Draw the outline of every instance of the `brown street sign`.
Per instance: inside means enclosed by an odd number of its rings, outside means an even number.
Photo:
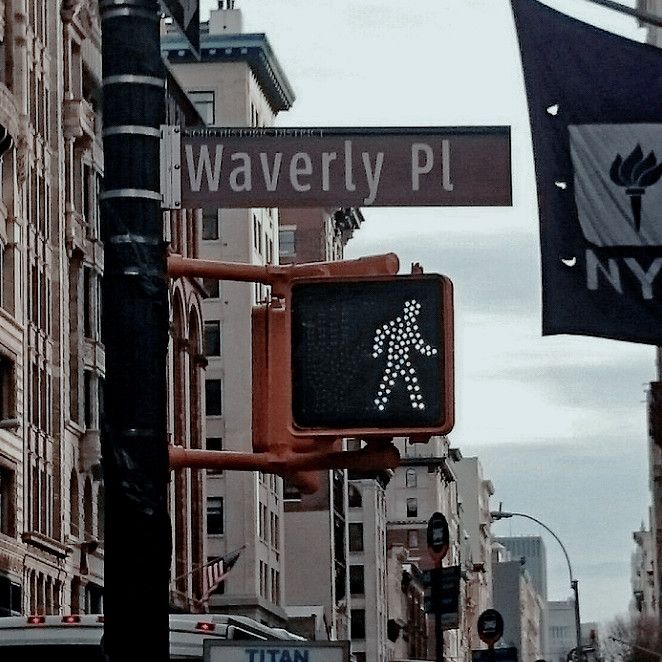
[[[181,181],[174,182],[174,188],[181,196],[175,195],[173,205],[187,208],[426,206],[512,206],[510,126],[490,127],[352,128],[211,128],[189,129],[177,132],[179,153],[171,155],[179,163],[174,172],[181,173]]]

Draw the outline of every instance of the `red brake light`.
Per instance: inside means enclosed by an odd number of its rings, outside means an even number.
[[[104,615],[99,615],[97,619],[97,622],[102,623],[106,622],[105,621]]]
[[[73,624],[80,623],[80,616],[78,615],[67,615],[62,617],[62,622],[68,624]]]
[[[27,620],[28,624],[33,625],[40,625],[45,623],[45,616],[37,615],[32,615],[27,618]]]
[[[204,631],[214,631],[215,629],[215,623],[209,622],[198,622],[195,629],[197,630]]]

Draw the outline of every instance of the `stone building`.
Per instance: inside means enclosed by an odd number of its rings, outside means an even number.
[[[104,496],[100,458],[99,425],[105,367],[105,357],[101,325],[103,249],[100,239],[99,197],[103,176],[100,105],[101,74],[100,23],[95,0],[65,0],[56,3],[39,0],[6,0],[0,4],[0,124],[1,177],[0,196],[0,381],[2,388],[0,419],[0,614],[34,613],[99,612],[103,610],[103,544]],[[194,282],[187,280],[172,284],[173,300],[185,302],[174,316],[170,363],[171,431],[179,419],[188,421],[187,444],[201,436],[197,370],[188,359],[175,358],[175,338],[187,339],[191,358],[201,354],[201,291]],[[172,501],[177,518],[174,531],[199,529],[200,515],[193,512],[200,490],[192,479],[183,490],[179,476],[174,482]],[[201,121],[172,78],[169,82],[168,108],[184,122]],[[165,217],[176,238],[193,247],[194,225],[181,221],[196,214],[182,211],[182,219]],[[204,556],[195,541],[172,570],[190,578],[192,566]],[[174,402],[175,363],[187,366],[177,388],[186,388],[191,397]],[[177,584],[193,597],[189,579]]]

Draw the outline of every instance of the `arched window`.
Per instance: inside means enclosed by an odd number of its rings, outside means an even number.
[[[408,468],[406,471],[406,488],[413,488],[417,487],[417,474],[416,469],[412,468]]]

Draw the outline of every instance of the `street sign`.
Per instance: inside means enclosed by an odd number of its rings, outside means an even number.
[[[181,182],[180,208],[425,206],[511,206],[512,200],[510,126],[491,127],[347,128],[218,128],[182,129],[176,139],[163,147],[176,151],[170,158],[182,164],[171,173],[173,183]]]
[[[518,662],[518,649],[514,647],[500,647],[498,648],[484,649],[472,651],[472,662]]]
[[[195,56],[200,58],[200,27],[199,0],[160,0],[161,4],[182,33],[186,38]]]
[[[349,662],[349,641],[250,641],[240,642],[212,639],[204,639],[203,662]],[[237,632],[235,636],[239,640],[241,633]]]
[[[461,571],[461,566],[437,567],[424,573],[424,583],[429,587],[426,591],[424,598],[424,612],[441,615],[441,622],[443,629],[456,629],[459,625],[459,602]]]
[[[488,645],[492,646],[502,637],[504,628],[504,622],[500,613],[494,609],[487,609],[480,614],[477,623],[477,630],[479,638]]]
[[[444,515],[439,512],[435,512],[430,518],[428,522],[427,533],[427,544],[429,549],[437,556],[444,557],[448,550],[450,539],[449,529],[447,521]]]
[[[387,436],[408,436],[412,434],[446,434],[454,423],[452,288],[450,279],[434,274],[420,275],[309,280],[293,282],[291,293],[291,369],[292,393],[291,408],[293,432],[302,436],[318,433],[340,436],[358,436],[362,433]]]

